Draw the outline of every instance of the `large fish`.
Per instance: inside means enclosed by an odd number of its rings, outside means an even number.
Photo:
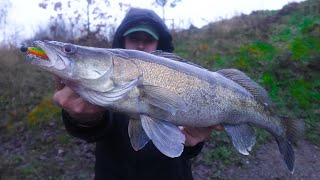
[[[266,130],[274,136],[279,147],[280,152],[289,170],[293,173],[295,159],[292,144],[296,142],[298,136],[304,130],[302,121],[281,118],[275,114],[271,107],[271,101],[266,91],[260,86],[243,73],[235,69],[225,69],[213,72],[189,63],[185,60],[173,54],[155,50],[152,54],[139,51],[120,49],[110,49],[87,47],[52,41],[35,41],[34,45],[48,56],[37,56],[30,52],[27,56],[30,63],[48,71],[64,79],[64,83],[78,93],[81,97],[94,104],[113,110],[126,113],[130,116],[128,131],[132,146],[136,150],[143,148],[150,139],[163,154],[169,157],[176,157],[181,155],[184,147],[185,137],[177,126],[198,127],[206,127],[218,124],[223,124],[234,146],[240,153],[248,155],[256,141],[253,126],[257,126]]]

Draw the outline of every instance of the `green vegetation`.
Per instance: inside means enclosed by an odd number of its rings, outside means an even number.
[[[243,71],[267,90],[274,102],[274,105],[281,115],[302,119],[307,123],[305,134],[306,139],[320,146],[320,140],[313,137],[320,137],[320,133],[316,131],[320,124],[317,120],[317,115],[319,115],[320,93],[319,89],[320,77],[320,19],[319,12],[305,11],[310,6],[314,5],[315,1],[307,1],[299,4],[295,3],[288,4],[281,10],[277,12],[256,12],[251,15],[241,15],[241,20],[244,24],[239,25],[239,17],[230,20],[226,22],[219,22],[210,24],[202,30],[197,30],[196,35],[191,35],[189,31],[185,31],[178,35],[177,47],[186,42],[180,40],[185,39],[190,46],[186,47],[182,45],[182,49],[177,49],[177,53],[187,58],[201,60],[201,64],[212,70],[224,68],[236,68]],[[219,32],[219,36],[212,34],[208,38],[208,32],[216,32],[221,25],[230,31]],[[190,43],[195,42],[197,45]],[[186,38],[189,34],[190,38]]]
[[[242,15],[229,20],[224,20],[210,24],[201,29],[191,29],[174,33],[176,53],[181,56],[214,71],[223,68],[236,68],[241,70],[266,89],[273,101],[273,106],[280,115],[301,119],[305,121],[305,139],[320,147],[320,124],[319,119],[320,109],[320,16],[318,11],[308,11],[309,7],[313,7],[318,1],[309,0],[299,4],[295,3],[288,4],[281,11],[262,11],[254,12],[250,15]],[[42,177],[47,177],[53,179],[86,179],[91,176],[93,163],[86,159],[75,159],[74,153],[81,157],[88,153],[79,151],[78,145],[89,151],[90,147],[79,141],[69,137],[65,131],[59,116],[59,110],[49,101],[54,90],[53,77],[49,74],[36,69],[24,61],[22,54],[16,49],[12,50],[0,50],[0,132],[1,136],[0,157],[0,180],[2,171],[10,179],[36,179]],[[247,160],[233,149],[225,133],[214,132],[207,143],[210,149],[201,155],[201,162],[208,165],[215,163],[217,167],[222,169],[226,166],[233,164],[240,166]],[[257,142],[260,144],[272,139],[270,135],[264,131],[257,129]],[[67,173],[71,169],[81,168],[84,164],[90,164],[86,172],[80,172],[75,177]],[[214,176],[219,177],[219,168]],[[64,170],[56,163],[68,168]]]
[[[273,106],[280,115],[301,119],[305,122],[305,139],[317,145],[320,145],[320,124],[319,120],[320,110],[320,19],[319,11],[307,11],[309,6],[313,7],[316,1],[307,1],[299,4],[295,3],[289,4],[279,11],[267,12],[256,12],[251,15],[245,15],[225,21],[210,24],[206,27],[191,34],[188,30],[179,34],[176,43],[178,48],[176,52],[182,56],[190,59],[212,70],[216,70],[224,68],[236,68],[243,71],[267,90],[273,101]],[[216,138],[210,142],[215,148],[205,153],[203,159],[204,163],[212,163],[214,159],[216,164],[218,158],[221,164],[231,163],[236,164],[240,163],[244,160],[239,159],[230,145],[226,146],[225,142],[226,138]],[[271,139],[269,134],[261,130],[257,130],[257,140],[259,144]],[[188,47],[182,44],[190,44]],[[225,30],[221,33],[219,29]],[[215,32],[209,35],[208,32]],[[203,48],[204,41],[206,46]]]
[[[39,105],[30,112],[28,113],[26,122],[29,126],[33,126],[41,122],[50,120],[53,118],[57,118],[60,114],[60,112],[61,110],[52,104],[51,100],[51,96],[48,97],[43,99]]]

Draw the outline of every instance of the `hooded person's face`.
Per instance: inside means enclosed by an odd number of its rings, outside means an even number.
[[[152,36],[145,32],[139,31],[138,32],[134,32],[129,34],[126,36],[125,37],[125,49],[131,49],[148,52],[149,53],[156,50],[158,45],[158,41],[152,37]]]

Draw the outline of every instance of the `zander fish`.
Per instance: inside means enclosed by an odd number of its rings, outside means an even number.
[[[43,57],[31,53],[27,55],[29,62],[62,78],[65,84],[77,92],[80,96],[93,104],[105,107],[112,110],[127,113],[130,117],[128,131],[132,147],[136,150],[143,148],[150,139],[163,154],[169,157],[176,157],[181,155],[184,147],[185,137],[177,126],[198,127],[206,127],[222,123],[236,149],[243,154],[248,155],[256,141],[253,126],[263,128],[272,134],[275,138],[282,156],[289,170],[293,173],[295,159],[292,144],[296,142],[297,138],[303,131],[303,122],[280,117],[271,109],[271,101],[266,91],[242,72],[235,69],[223,69],[215,72],[196,66],[173,54],[160,51],[149,53],[139,51],[122,49],[109,49],[88,47],[53,41],[37,41],[33,44],[44,51],[49,60],[43,61]]]

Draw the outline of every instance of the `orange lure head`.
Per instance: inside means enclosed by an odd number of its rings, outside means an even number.
[[[41,57],[43,59],[48,59],[48,57],[44,51],[40,48],[36,47],[29,47],[23,46],[19,49],[23,52],[28,52],[26,53],[31,54]]]

